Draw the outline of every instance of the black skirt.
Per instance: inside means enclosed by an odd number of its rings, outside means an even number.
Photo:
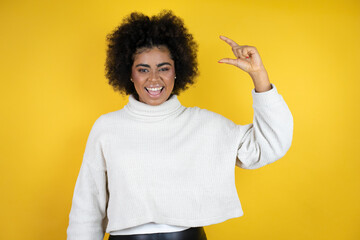
[[[155,233],[145,234],[123,235],[110,235],[108,239],[109,240],[207,240],[207,238],[203,227],[193,227],[180,231],[173,232]]]

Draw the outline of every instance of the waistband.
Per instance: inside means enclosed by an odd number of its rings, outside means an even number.
[[[175,232],[155,233],[145,234],[123,235],[110,235],[108,239],[109,240],[207,240],[205,232],[203,227],[193,227],[180,231]]]

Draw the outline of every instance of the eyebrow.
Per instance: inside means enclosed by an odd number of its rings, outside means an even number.
[[[156,67],[160,67],[166,65],[170,65],[170,66],[172,65],[168,62],[164,62],[156,65],[158,66]],[[146,64],[137,64],[136,67],[141,67],[139,66],[143,67],[147,67],[150,68],[150,65]]]

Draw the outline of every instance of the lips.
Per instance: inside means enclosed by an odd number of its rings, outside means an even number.
[[[152,96],[156,96],[160,95],[160,94],[164,88],[165,87],[145,87],[146,91]]]

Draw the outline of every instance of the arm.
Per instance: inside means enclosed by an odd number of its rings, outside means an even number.
[[[289,149],[291,145],[293,133],[293,118],[291,113],[282,96],[278,94],[276,87],[272,83],[272,89],[265,92],[257,93],[254,89],[252,90],[254,114],[253,123],[243,126],[238,124],[238,131],[242,137],[239,141],[236,165],[239,167],[246,169],[255,169],[273,162],[284,156]]]
[[[72,202],[71,210],[69,216],[69,224],[67,230],[67,240],[102,240],[104,236],[107,223],[107,217],[106,213],[108,197],[107,186],[107,179],[105,162],[102,151],[103,145],[100,136],[100,117],[94,124],[89,135],[87,142],[82,164],[80,170],[75,186]]]
[[[242,168],[251,169],[258,168],[275,161],[283,157],[290,147],[292,141],[293,131],[293,118],[291,113],[282,96],[278,94],[276,87],[270,83],[267,72],[261,60],[259,53],[255,47],[245,45],[240,46],[232,40],[223,36],[219,37],[231,46],[236,59],[225,58],[220,60],[219,63],[225,63],[236,66],[250,75],[253,81],[255,89],[252,90],[254,114],[253,123],[244,126],[238,125],[240,134],[242,137],[239,142],[236,165]]]

